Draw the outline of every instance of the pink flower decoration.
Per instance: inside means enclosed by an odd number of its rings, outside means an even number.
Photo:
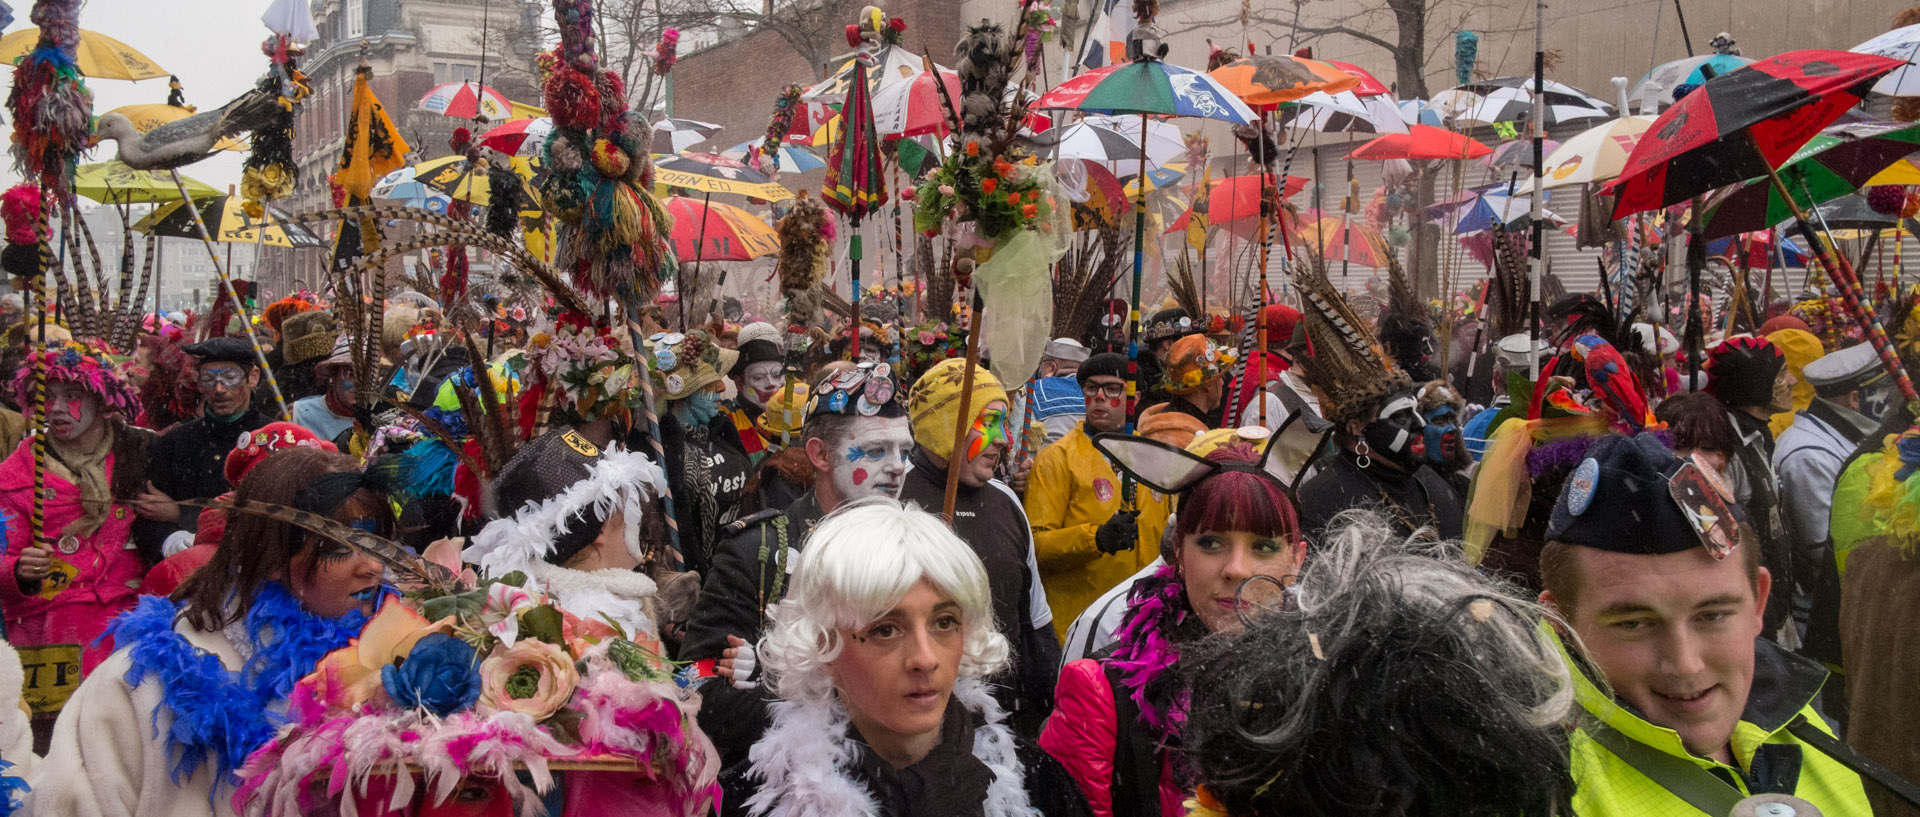
[[[579,679],[574,660],[565,650],[556,645],[532,639],[526,639],[482,662],[480,669],[482,688],[477,706],[480,713],[519,712],[541,722],[568,704]]]

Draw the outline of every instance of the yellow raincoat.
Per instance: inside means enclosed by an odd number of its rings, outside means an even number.
[[[1030,474],[1025,503],[1043,583],[1052,610],[1055,629],[1064,641],[1066,629],[1094,600],[1156,559],[1169,514],[1170,499],[1135,483],[1139,538],[1136,548],[1111,555],[1102,554],[1095,544],[1095,533],[1122,505],[1121,480],[1109,460],[1094,447],[1083,423],[1039,452]]]

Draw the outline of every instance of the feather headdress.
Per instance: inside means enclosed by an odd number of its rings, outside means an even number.
[[[338,521],[327,516],[280,504],[248,500],[183,500],[178,503],[196,507],[221,509],[231,513],[246,513],[264,516],[295,526],[314,534],[351,547],[377,559],[401,581],[449,589],[457,583],[458,577],[446,567],[428,561],[392,540]]]
[[[1372,333],[1327,279],[1324,260],[1313,256],[1308,263],[1296,265],[1293,276],[1301,294],[1302,323],[1309,342],[1308,354],[1299,361],[1308,384],[1322,395],[1323,416],[1336,422],[1368,418],[1368,413],[1383,398],[1412,387],[1412,379],[1383,354]]]

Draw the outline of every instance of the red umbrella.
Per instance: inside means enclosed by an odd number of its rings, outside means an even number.
[[[511,120],[486,132],[480,139],[481,144],[512,156],[534,156],[540,153],[548,136],[552,130],[552,119],[544,117]]]
[[[894,82],[872,96],[873,114],[877,133],[884,137],[911,136],[935,133],[945,136],[950,130],[940,100],[940,85],[945,84],[948,97],[958,100],[962,92],[958,75],[952,71],[938,69],[921,72],[905,82]]]
[[[1206,216],[1208,225],[1229,228],[1244,222],[1254,221],[1258,219],[1262,177],[1258,175],[1242,175],[1214,180],[1202,206],[1191,207],[1173,222],[1168,231],[1185,230],[1191,215],[1197,210]],[[1286,176],[1284,188],[1278,192],[1281,198],[1290,197],[1300,192],[1308,182],[1305,177]]]
[[[484,120],[504,120],[510,117],[512,110],[512,102],[498,90],[471,81],[433,86],[422,96],[416,105],[416,109],[463,119],[475,119],[484,115]]]
[[[1485,156],[1492,152],[1491,148],[1466,136],[1428,125],[1416,124],[1411,126],[1406,134],[1388,134],[1369,141],[1350,153],[1349,158],[1375,160],[1404,159],[1470,159]]]
[[[1325,61],[1344,71],[1360,78],[1360,84],[1348,90],[1351,94],[1362,98],[1387,94],[1391,93],[1391,89],[1368,71],[1354,64],[1336,60]]]
[[[740,208],[693,199],[689,197],[672,196],[665,203],[674,225],[671,236],[676,256],[680,261],[743,261],[775,254],[779,248],[776,234],[760,219]]]
[[[844,120],[841,134],[831,148],[826,178],[822,188],[822,199],[825,204],[848,218],[855,231],[849,239],[850,325],[856,339],[860,324],[860,265],[862,250],[858,227],[863,217],[877,212],[887,199],[880,148],[868,87],[866,61],[856,58],[853,82],[842,110]],[[857,356],[861,344],[849,344],[850,356]]]
[[[1719,187],[1765,176],[1846,111],[1857,105],[1879,77],[1907,63],[1897,59],[1843,51],[1801,50],[1778,55],[1711,79],[1660,115],[1636,145],[1621,175],[1604,191],[1617,197],[1614,219],[1676,203]]]

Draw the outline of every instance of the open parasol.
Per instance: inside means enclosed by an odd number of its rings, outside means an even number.
[[[73,58],[81,74],[89,78],[137,81],[169,76],[169,72],[159,66],[150,58],[123,42],[95,31],[78,30],[79,38],[73,49]],[[13,31],[0,38],[0,63],[13,64],[35,47],[40,38],[40,28],[28,27]]]
[[[860,262],[862,258],[862,244],[858,229],[862,218],[878,211],[888,198],[867,76],[869,58],[864,55],[855,61],[854,72],[842,111],[844,125],[829,154],[827,173],[822,190],[822,202],[849,219],[848,254],[850,273],[851,330],[854,342],[848,344],[850,359],[857,359],[859,350],[860,308]]]
[[[156,203],[178,201],[181,195],[171,176],[161,176],[149,171],[135,170],[116,160],[79,166],[74,179],[74,192],[83,197],[107,204]],[[197,200],[216,198],[221,195],[220,191],[203,182],[182,176],[190,195]]]

